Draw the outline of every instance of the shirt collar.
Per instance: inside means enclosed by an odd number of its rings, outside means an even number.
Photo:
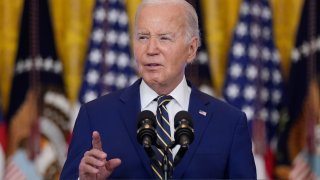
[[[170,94],[177,102],[180,105],[182,109],[187,110],[188,110],[188,106],[191,92],[191,88],[188,85],[185,77],[184,76],[182,80],[179,84]]]
[[[183,109],[188,109],[188,104],[191,92],[191,88],[188,85],[185,77],[184,76],[182,80],[179,84],[169,95],[171,95],[174,99],[181,107]],[[141,84],[140,85],[140,91],[141,105],[141,109],[143,109],[147,107],[153,100],[159,96],[156,92],[152,89],[142,80]]]
[[[154,99],[158,97],[158,94],[147,85],[143,79],[142,80],[140,86],[140,97],[141,105],[141,109],[145,109]]]

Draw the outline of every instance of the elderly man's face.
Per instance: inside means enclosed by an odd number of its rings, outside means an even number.
[[[134,41],[134,52],[138,67],[139,73],[147,84],[153,87],[168,87],[172,86],[175,87],[182,79],[184,75],[184,71],[186,64],[191,62],[194,58],[196,54],[197,46],[196,38],[194,38],[190,41],[186,39],[185,24],[186,24],[183,9],[175,5],[169,5],[151,6],[149,5],[144,7],[141,11],[139,17],[137,18]]]

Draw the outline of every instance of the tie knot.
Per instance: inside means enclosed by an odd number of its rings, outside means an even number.
[[[162,96],[158,96],[157,100],[158,106],[164,105],[165,107],[173,98],[173,97],[169,95],[164,95]]]

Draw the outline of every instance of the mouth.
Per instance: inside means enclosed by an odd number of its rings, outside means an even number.
[[[146,64],[145,66],[150,67],[156,67],[161,66],[161,64],[155,63],[148,63],[150,64]]]
[[[163,66],[161,64],[157,63],[147,63],[149,64],[145,64],[144,66],[147,71],[151,71],[154,72],[152,71],[157,71]]]
[[[144,67],[152,69],[158,68],[162,66],[162,64],[156,63],[149,63],[144,65],[146,66]]]

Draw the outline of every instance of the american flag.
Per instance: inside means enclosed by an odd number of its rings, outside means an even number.
[[[133,83],[137,78],[134,66],[134,62],[131,57],[130,50],[130,42],[128,20],[124,0],[97,0],[96,3],[93,16],[93,24],[89,48],[85,66],[82,86],[80,91],[79,100],[81,104],[94,99],[102,95],[125,87]]]
[[[268,0],[244,0],[241,5],[239,21],[236,26],[234,34],[233,41],[230,51],[229,60],[226,79],[223,91],[223,95],[227,102],[237,107],[246,113],[248,120],[249,129],[253,139],[254,153],[261,156],[264,161],[261,168],[257,163],[258,178],[271,178],[270,166],[264,166],[270,163],[266,155],[268,155],[270,144],[275,132],[280,116],[279,109],[282,101],[283,81],[280,66],[279,54],[273,42],[272,23],[272,13],[270,9]],[[266,167],[268,171],[264,171]]]

